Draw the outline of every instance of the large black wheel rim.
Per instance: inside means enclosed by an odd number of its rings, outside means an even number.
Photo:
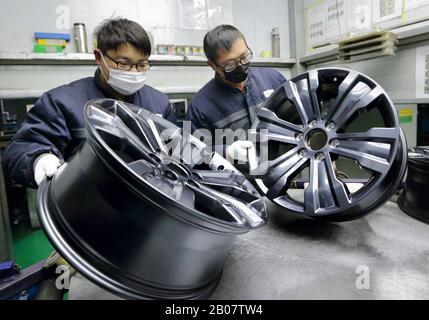
[[[98,99],[88,102],[84,110],[86,140],[76,155],[57,171],[52,180],[45,180],[38,190],[38,212],[42,226],[56,249],[79,271],[95,283],[126,298],[177,298],[184,299],[205,298],[213,291],[220,277],[224,261],[236,236],[266,223],[266,207],[258,192],[244,176],[218,154],[203,151],[203,144],[191,136],[183,135],[180,129],[158,116],[129,104],[107,99]],[[183,153],[175,153],[176,148],[189,148]]]
[[[307,72],[285,83],[273,93],[258,113],[258,118],[252,127],[259,137],[259,143],[264,139],[268,141],[268,160],[259,162],[259,167],[254,170],[257,185],[268,198],[291,213],[334,221],[349,220],[365,215],[386,201],[396,189],[404,174],[406,166],[406,142],[402,132],[394,105],[383,89],[373,80],[358,72],[345,69],[330,69],[326,68]],[[360,189],[351,191],[336,166],[340,161],[349,162],[356,166],[356,175],[362,179]],[[300,178],[309,184],[300,196],[291,195],[293,187]]]

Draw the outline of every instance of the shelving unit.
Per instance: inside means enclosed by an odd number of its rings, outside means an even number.
[[[6,52],[0,52],[0,65],[95,65],[95,59],[94,54],[78,53],[32,53],[18,52],[14,53]],[[201,56],[171,55],[151,55],[150,60],[151,64],[155,66],[193,66],[197,65],[204,66],[207,64],[206,58]],[[289,68],[293,66],[297,61],[293,58],[257,58],[252,61],[255,66],[270,67],[276,67]]]

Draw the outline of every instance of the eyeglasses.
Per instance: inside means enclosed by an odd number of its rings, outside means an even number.
[[[229,72],[231,72],[237,68],[238,64],[244,65],[250,63],[253,57],[253,52],[249,49],[248,48],[249,51],[245,54],[240,57],[240,58],[232,60],[221,66],[216,63],[215,64],[222,70],[228,73]]]
[[[135,64],[126,62],[118,61],[117,61],[112,58],[111,58],[107,53],[103,55],[105,56],[115,63],[117,67],[117,69],[125,71],[131,71],[135,65],[137,71],[147,71],[149,70],[151,66],[150,63],[146,62],[142,62]]]

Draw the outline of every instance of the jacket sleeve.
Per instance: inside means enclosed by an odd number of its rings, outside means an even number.
[[[278,81],[279,85],[279,86],[283,84],[286,80],[286,79],[283,75],[283,74],[279,72],[280,71],[274,69],[275,73],[276,80]]]
[[[173,123],[173,124],[177,124],[177,121],[175,113],[174,113],[169,100],[167,98],[167,106],[165,108],[164,115],[163,113],[163,118]]]
[[[61,110],[61,103],[56,102],[53,96],[49,93],[44,93],[28,113],[20,128],[11,141],[5,150],[2,163],[3,169],[7,178],[10,182],[36,188],[37,184],[34,180],[34,160],[40,155],[44,153],[53,153],[63,161],[63,153],[67,145],[71,140],[71,136],[66,123],[66,120]]]
[[[192,100],[189,105],[188,108],[186,116],[186,120],[191,122],[192,134],[195,130],[203,128],[211,131],[211,127],[202,113],[198,109],[196,100]]]
[[[191,122],[191,130],[193,135],[196,130],[202,129],[206,129],[210,132],[212,145],[210,146],[212,151],[218,152],[221,156],[225,157],[226,153],[226,145],[224,144],[215,145],[216,140],[215,131],[205,117],[203,113],[201,113],[199,109],[195,100],[192,100],[187,111],[186,120]]]

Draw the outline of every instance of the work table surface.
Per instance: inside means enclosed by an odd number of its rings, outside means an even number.
[[[429,299],[429,225],[411,218],[400,210],[394,202],[389,201],[377,210],[363,218],[351,222],[335,223],[325,223],[312,220],[298,219],[285,213],[280,207],[268,202],[270,220],[267,225],[238,237],[236,242],[226,261],[222,277],[211,299],[399,299]],[[68,299],[117,299],[117,297],[94,285],[80,275],[72,277]]]

